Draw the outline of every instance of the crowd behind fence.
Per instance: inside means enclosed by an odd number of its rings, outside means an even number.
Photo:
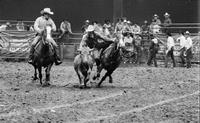
[[[73,33],[65,35],[63,38],[58,38],[58,32],[56,32],[54,36],[59,45],[59,49],[61,57],[61,58],[66,59],[72,59],[77,53],[76,49],[78,47],[82,37],[83,33]],[[173,23],[168,27],[162,27],[161,25],[161,29],[166,29],[164,28],[170,29],[173,34],[174,35],[178,34],[180,31],[184,31],[188,30],[191,32],[191,36],[198,36],[200,37],[200,32],[199,34],[200,28],[200,23]],[[30,27],[33,26],[34,21],[22,21],[4,20],[0,20],[0,25],[6,24],[8,22],[10,23],[10,27],[6,30],[4,31],[10,32],[15,31],[19,32],[22,31],[24,32],[29,31],[33,31],[35,30],[30,30]],[[163,32],[159,33],[161,40],[166,40],[166,36],[165,33],[161,33]],[[9,55],[9,58],[15,58],[19,58],[19,57],[12,54],[11,57]],[[148,37],[144,37],[146,36],[142,37],[147,43],[148,41]],[[23,28],[17,28],[17,26],[23,26]],[[199,39],[198,42],[200,42],[200,38],[197,38]],[[1,57],[3,57],[2,55],[1,53]],[[22,58],[21,55],[20,58]],[[24,57],[27,58],[27,56]]]

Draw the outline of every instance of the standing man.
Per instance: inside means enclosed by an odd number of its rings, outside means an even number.
[[[44,30],[45,30],[46,26],[51,26],[53,31],[56,31],[56,26],[54,22],[51,18],[51,17],[49,16],[54,14],[51,10],[50,8],[44,8],[41,12],[42,16],[38,17],[35,21],[34,25],[34,29],[37,33],[37,35],[34,39],[32,43],[32,45],[30,49],[30,53],[28,63],[32,64],[33,62],[33,58],[34,48],[37,43],[41,38],[41,35]],[[52,37],[50,40],[48,40],[53,46],[55,50],[55,64],[58,65],[62,63],[58,55],[58,52],[57,48],[58,46]]]
[[[157,66],[156,54],[158,53],[159,48],[159,44],[158,39],[157,40],[155,36],[153,36],[153,40],[152,38],[151,43],[149,49],[149,56],[147,64],[149,67],[152,63],[152,59],[156,68]]]
[[[167,47],[165,61],[165,65],[166,69],[168,65],[168,60],[170,56],[171,58],[173,63],[173,67],[175,67],[176,66],[173,52],[174,51],[174,47],[175,45],[174,40],[170,32],[168,32],[167,35],[168,36],[167,41]]]
[[[181,65],[183,68],[185,64],[185,58],[184,54],[185,52],[185,48],[186,38],[184,36],[184,32],[181,32],[179,37],[177,39],[178,42],[180,42],[180,51],[179,49],[180,53]]]
[[[189,31],[186,31],[185,36],[186,37],[185,48],[186,52],[185,50],[186,60],[186,66],[187,68],[191,68],[191,64],[192,54],[192,38],[191,40]]]
[[[71,26],[70,22],[66,20],[65,19],[62,23],[61,21],[60,27],[61,33],[62,31],[61,36],[63,36],[65,34],[70,33],[71,34],[72,33]]]
[[[90,21],[88,20],[87,19],[84,23],[84,24],[81,29],[83,33],[86,31],[89,25]]]
[[[169,29],[168,27],[172,24],[172,21],[170,17],[170,16],[171,15],[166,12],[164,15],[165,19],[163,24],[164,28],[164,32],[166,33],[170,30]]]

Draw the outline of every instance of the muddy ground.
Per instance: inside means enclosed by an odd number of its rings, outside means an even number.
[[[83,89],[78,89],[78,79],[73,69],[73,63],[64,63],[59,66],[53,66],[51,74],[51,86],[47,87],[41,87],[38,81],[32,81],[33,69],[31,65],[23,62],[0,62],[0,123],[77,123],[75,122],[84,123],[82,122],[89,123],[199,123],[199,98],[200,94],[199,90],[200,78],[200,70],[197,65],[190,69],[182,68],[164,68],[161,66],[157,68],[144,66],[123,65],[116,70],[113,74],[114,83],[110,84],[107,79],[103,84],[101,88],[95,88],[96,82],[88,83],[91,88]]]

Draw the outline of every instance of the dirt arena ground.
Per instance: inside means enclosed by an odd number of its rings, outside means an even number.
[[[96,88],[94,82],[88,84],[92,88],[84,89],[80,89],[77,87],[78,83],[78,79],[73,69],[73,64],[65,63],[59,66],[53,66],[51,74],[51,87],[41,87],[38,81],[32,81],[31,77],[33,74],[33,67],[27,63],[21,62],[0,62],[0,123],[78,123],[156,123],[199,123],[199,107],[200,109],[199,101],[200,93],[199,89],[200,81],[200,71],[199,67],[194,67],[190,69],[182,68],[168,68],[158,67],[158,68],[143,66],[123,65],[116,70],[113,74],[114,83],[110,84],[107,80],[102,84],[102,88]]]

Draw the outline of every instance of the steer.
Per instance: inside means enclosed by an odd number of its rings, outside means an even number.
[[[90,79],[90,74],[92,70],[94,62],[94,60],[91,54],[91,49],[87,48],[89,47],[84,47],[83,49],[82,47],[81,53],[76,56],[74,60],[74,68],[78,76],[80,84],[80,88],[85,88],[88,86],[86,85],[87,83]]]

